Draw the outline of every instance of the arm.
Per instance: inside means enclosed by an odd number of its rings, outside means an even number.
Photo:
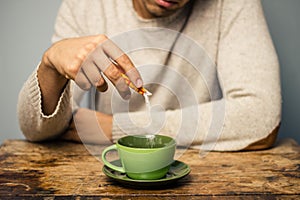
[[[277,57],[270,37],[259,1],[254,1],[224,0],[223,5],[221,20],[217,62],[218,77],[222,88],[223,97],[222,99],[179,110],[169,110],[165,112],[165,124],[160,132],[177,138],[178,145],[188,145],[192,143],[193,147],[197,147],[222,151],[229,151],[247,149],[257,149],[266,148],[272,145],[276,136],[280,122],[281,110],[281,99],[280,90],[279,67]],[[114,116],[113,137],[116,140],[124,134],[124,129],[128,128],[132,134],[141,132],[141,130],[134,130],[134,128],[126,126],[128,114],[121,113]],[[181,135],[176,135],[181,124],[182,112],[189,112],[189,110],[199,110],[201,116],[197,119],[190,117],[189,124],[197,124],[197,132],[194,137],[194,129],[190,129],[189,125],[184,125]],[[129,113],[130,119],[135,119],[142,124],[143,121],[147,121],[141,113]],[[213,119],[213,124],[209,121]]]
[[[233,136],[229,139],[234,139],[238,141],[245,141],[242,149],[260,149],[270,147],[274,142],[280,125],[281,115],[281,96],[279,64],[276,53],[268,29],[264,16],[261,4],[259,0],[253,1],[243,1],[244,6],[235,15],[231,15],[233,5],[237,3],[233,1],[225,1],[223,14],[224,16],[221,36],[219,50],[218,64],[220,76],[223,84],[223,89],[226,100],[227,98],[226,107],[228,104],[228,121],[232,126],[223,129],[228,133],[231,132]],[[234,77],[230,74],[234,74]]]
[[[38,67],[28,79],[23,86],[19,94],[18,105],[18,117],[21,130],[26,138],[31,141],[40,141],[56,137],[65,131],[69,125],[72,116],[71,99],[70,82],[51,68],[47,67],[45,63],[46,59],[42,59],[42,60]],[[54,42],[60,39],[64,36],[62,30],[73,36],[78,36],[78,32],[75,32],[72,27],[76,27],[67,16],[70,16],[70,6],[65,1],[61,6],[57,19],[55,27],[55,33],[53,37]],[[69,23],[65,23],[66,19]]]
[[[29,140],[38,141],[48,139],[59,135],[68,127],[72,117],[71,112],[70,96],[64,97],[62,93],[70,78],[83,89],[87,90],[94,85],[100,91],[105,91],[107,88],[107,84],[102,76],[102,72],[116,87],[122,97],[125,98],[130,98],[130,91],[124,80],[121,76],[121,72],[126,73],[131,80],[137,87],[141,87],[143,83],[138,72],[128,57],[111,41],[104,35],[83,36],[81,28],[76,21],[76,17],[72,11],[72,1],[64,1],[57,19],[56,28],[56,32],[53,37],[56,41],[45,53],[37,71],[37,76],[34,76],[35,88],[31,88],[37,96],[25,96],[28,92],[28,87],[24,87],[21,92],[21,96],[19,99],[19,116],[21,128],[24,134]],[[37,106],[40,110],[29,113],[32,119],[26,117],[27,113],[26,102],[33,106]],[[68,100],[64,110],[58,105],[60,98],[67,98]],[[75,37],[63,39],[59,40],[59,37],[64,38],[64,37],[75,36]],[[117,66],[109,60],[112,59],[119,65]],[[70,88],[66,86],[66,90],[70,93]],[[37,100],[35,105],[30,102]],[[66,114],[57,115],[57,112]],[[61,128],[57,131],[57,125]],[[110,125],[109,120],[106,120]]]

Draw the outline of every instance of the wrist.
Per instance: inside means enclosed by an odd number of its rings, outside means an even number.
[[[55,69],[54,65],[52,63],[49,58],[49,49],[46,51],[45,51],[42,57],[41,64],[42,65],[45,67],[46,67],[50,68]]]
[[[65,85],[68,79],[67,79],[61,74],[60,74],[56,68],[52,63],[49,58],[49,50],[47,50],[43,55],[38,71],[38,75],[45,74],[52,79],[56,81],[58,81],[58,83],[63,83],[61,84]]]

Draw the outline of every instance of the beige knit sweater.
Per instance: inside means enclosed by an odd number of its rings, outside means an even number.
[[[281,117],[281,101],[279,68],[276,54],[267,27],[259,0],[196,0],[192,14],[183,32],[186,37],[202,48],[202,52],[182,42],[177,48],[183,55],[172,55],[167,66],[163,67],[167,54],[164,49],[156,48],[139,48],[139,43],[155,41],[155,45],[165,44],[172,35],[160,34],[161,38],[151,39],[157,30],[139,30],[139,28],[162,27],[178,31],[184,22],[188,8],[182,9],[170,17],[147,20],[140,18],[133,9],[132,0],[91,0],[87,1],[71,0],[64,0],[58,14],[53,37],[53,42],[64,38],[98,34],[105,34],[115,40],[129,55],[141,73],[146,87],[154,94],[150,99],[153,106],[151,121],[145,111],[143,97],[135,93],[129,102],[123,102],[112,87],[105,93],[90,94],[96,101],[92,108],[104,113],[113,114],[113,141],[126,134],[159,133],[176,137],[178,144],[189,146],[222,151],[241,150],[253,143],[266,139],[274,129],[279,126]],[[27,139],[34,141],[40,141],[55,137],[63,133],[72,117],[72,98],[76,105],[73,110],[77,108],[84,92],[77,88],[73,82],[67,86],[61,97],[54,113],[48,116],[44,115],[41,109],[41,97],[36,70],[34,71],[22,88],[19,96],[18,111],[20,126]]]

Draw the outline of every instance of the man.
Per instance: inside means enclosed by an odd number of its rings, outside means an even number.
[[[280,122],[281,102],[278,61],[267,28],[259,1],[221,0],[203,0],[199,1],[179,0],[144,0],[108,1],[94,0],[86,2],[73,0],[67,0],[62,3],[58,16],[53,37],[53,44],[45,53],[37,69],[25,84],[20,94],[18,107],[20,126],[27,139],[37,141],[60,137],[68,140],[97,143],[104,143],[115,140],[127,134],[154,133],[166,134],[176,137],[179,145],[190,146],[222,151],[268,148],[274,143]],[[155,28],[166,28],[187,36],[205,48],[207,55],[198,52],[198,60],[205,69],[209,69],[204,78],[185,61],[170,53],[145,49],[138,52],[124,51],[121,44],[108,39],[125,32],[148,27]],[[162,82],[173,88],[180,88],[182,84],[177,77],[172,79],[170,70],[174,70],[187,79],[197,103],[182,108],[173,95],[163,87],[149,84],[149,89],[153,94],[150,101],[154,105],[158,104],[161,108],[158,113],[164,113],[162,117],[155,114],[149,127],[142,123],[148,119],[142,114],[141,97],[131,93],[121,74],[126,74],[135,86],[139,88],[144,84],[140,74],[143,68],[138,66],[150,65],[152,61],[168,67],[163,69],[153,65],[142,78],[152,77],[148,82]],[[95,110],[77,107],[80,98],[75,96],[80,90],[70,86],[75,83],[82,89],[87,90],[94,86],[100,93],[95,94]],[[135,108],[120,112],[114,110],[115,99],[111,85],[114,85],[123,99],[134,102]],[[130,37],[124,46],[133,44],[138,40],[144,41],[156,34],[150,30],[147,36]],[[181,42],[181,37],[174,37],[170,45],[170,52]],[[162,33],[162,37],[148,40],[167,43],[169,35],[165,38]],[[187,47],[183,50],[186,55],[196,53]],[[210,93],[218,89],[217,95],[213,98]],[[216,63],[215,71],[208,67]],[[72,95],[76,105],[72,110]],[[209,58],[213,61],[204,63]],[[195,113],[190,115],[184,113]],[[132,54],[129,59],[128,54]]]

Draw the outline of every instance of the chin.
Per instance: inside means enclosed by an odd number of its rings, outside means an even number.
[[[165,17],[171,15],[176,12],[176,11],[180,9],[181,8],[177,8],[167,9],[165,8],[155,4],[152,4],[147,6],[148,12],[152,14],[153,16],[158,17]]]
[[[175,11],[171,12],[173,11],[164,12],[166,11],[154,11],[156,12],[151,12],[152,15],[156,17],[166,17],[172,15],[174,12],[175,14]]]
[[[177,11],[185,6],[190,0],[138,0],[143,3],[148,13],[155,17],[165,17],[171,15]]]

